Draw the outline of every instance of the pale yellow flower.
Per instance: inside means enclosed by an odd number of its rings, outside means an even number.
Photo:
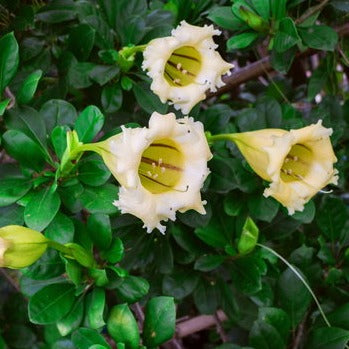
[[[11,225],[0,228],[0,267],[6,267],[15,269],[27,267],[39,259],[46,250],[48,246],[48,241],[43,234],[34,230],[24,227],[15,225]]]
[[[182,21],[178,27],[172,31],[171,36],[152,40],[147,46],[143,53],[144,59],[142,67],[152,79],[151,90],[159,96],[160,100],[164,103],[168,101],[173,104],[176,109],[180,109],[183,114],[188,114],[193,107],[200,101],[205,99],[205,93],[208,89],[213,92],[219,87],[225,85],[220,76],[229,73],[233,65],[224,61],[216,50],[217,46],[213,41],[212,36],[222,33],[211,25],[202,27],[194,26]]]
[[[113,203],[124,213],[130,213],[141,219],[144,223],[144,227],[150,232],[156,228],[163,234],[166,228],[159,221],[175,220],[176,211],[184,212],[193,209],[204,215],[205,211],[201,197],[200,190],[209,172],[207,162],[212,156],[206,140],[202,123],[196,122],[191,118],[176,119],[173,113],[162,115],[154,112],[150,119],[148,128],[128,128],[122,127],[122,133],[112,137],[98,144],[99,152],[109,169],[121,185],[119,192],[119,199]]]
[[[337,161],[329,138],[332,133],[332,129],[323,127],[321,119],[317,123],[300,129],[287,131],[280,129],[266,129],[257,131],[241,133],[232,135],[232,139],[237,145],[243,155],[254,171],[261,177],[272,183],[264,192],[264,197],[272,196],[288,209],[289,214],[303,210],[305,205],[317,192],[330,183],[337,184],[337,170],[333,168],[333,164]]]

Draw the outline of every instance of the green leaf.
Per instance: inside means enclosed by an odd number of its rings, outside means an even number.
[[[283,339],[285,343],[290,333],[290,321],[289,317],[287,313],[281,309],[269,307],[261,307],[260,309],[259,307],[259,312],[258,317],[259,321],[265,322],[271,325],[276,329]]]
[[[305,29],[301,28],[299,29],[299,33],[305,45],[311,48],[317,49],[325,51],[334,51],[338,41],[338,35],[335,30],[330,27],[323,25],[316,25]]]
[[[6,99],[0,102],[0,116],[1,116],[5,113],[6,109],[9,104],[11,100],[12,99],[7,98],[9,99]]]
[[[285,348],[285,345],[280,335],[275,328],[271,325],[260,321],[256,321],[251,328],[249,341],[250,345],[256,348],[263,349],[276,349]]]
[[[287,0],[270,0],[270,6],[271,10],[272,18],[276,20],[279,20],[285,17],[286,15],[286,6]]]
[[[80,114],[75,122],[75,129],[77,132],[80,141],[86,143],[91,142],[98,133],[102,128],[104,123],[104,116],[101,112],[96,106],[90,105],[83,110]]]
[[[6,206],[10,205],[14,203],[22,197],[31,189],[32,185],[32,181],[24,178],[18,178],[11,177],[0,180],[0,207]]]
[[[73,222],[69,217],[59,211],[45,230],[45,235],[46,237],[62,244],[65,244],[73,241],[74,235],[74,226]]]
[[[150,286],[147,280],[143,278],[134,276],[126,276],[122,281],[122,283],[116,287],[116,293],[119,298],[123,301],[129,303],[134,303],[138,301],[144,297],[149,291]]]
[[[115,342],[122,342],[130,348],[135,349],[139,347],[140,338],[138,326],[136,321],[134,317],[127,304],[120,304],[115,306],[111,309],[109,317],[107,322],[107,326],[108,332]]]
[[[245,32],[240,34],[232,36],[227,42],[227,50],[230,51],[237,49],[240,49],[245,48],[254,42],[259,36],[260,35],[256,32]]]
[[[19,57],[18,44],[15,37],[13,31],[3,36],[0,40],[0,95],[1,95],[6,86],[9,84],[16,74],[19,62]]]
[[[44,22],[53,24],[55,23],[59,23],[72,20],[76,17],[76,4],[71,0],[54,0],[45,6],[41,7],[38,12],[37,10],[36,17],[37,19]]]
[[[235,260],[232,269],[232,276],[233,284],[238,285],[240,291],[246,294],[254,294],[262,289],[262,277],[266,272],[266,265],[264,261],[258,256],[252,255]]]
[[[113,79],[118,75],[120,70],[118,66],[113,65],[111,66],[97,65],[90,71],[89,76],[91,80],[97,83],[101,86],[105,85],[105,84]]]
[[[278,202],[274,199],[270,197],[266,199],[260,192],[258,195],[254,195],[248,198],[248,207],[251,215],[254,219],[263,220],[261,221],[271,222],[277,214],[280,206]]]
[[[12,206],[0,207],[0,227],[6,226],[9,225],[23,225],[24,221],[23,214],[24,216],[24,207],[23,207],[16,205],[10,205]]]
[[[119,110],[122,105],[123,97],[123,95],[122,90],[119,85],[113,85],[109,86],[105,86],[102,91],[101,100],[102,105],[105,112],[108,113],[113,113]]]
[[[118,209],[112,204],[118,197],[118,188],[114,185],[106,183],[106,185],[98,187],[86,187],[83,193],[80,197],[82,203],[86,210],[87,210],[91,213],[97,213],[112,214],[118,212]]]
[[[213,247],[220,248],[224,248],[225,246],[230,244],[230,242],[225,235],[221,226],[217,220],[211,220],[209,224],[206,226],[202,228],[198,228],[194,230],[195,235],[207,244]]]
[[[76,288],[70,284],[59,283],[50,285],[43,288],[32,296],[29,301],[29,317],[30,321],[36,324],[48,324],[53,323],[61,319],[66,315],[67,315],[74,303],[75,299],[74,293]]]
[[[77,117],[77,113],[75,107],[71,104],[63,100],[57,99],[52,99],[43,104],[40,110],[40,114],[41,114],[45,121],[46,127],[48,132],[50,132],[57,126],[67,126],[73,125]]]
[[[83,61],[87,60],[93,47],[95,38],[95,29],[89,25],[84,23],[73,28],[70,32],[68,40],[68,48],[71,50],[78,60]]]
[[[96,287],[89,295],[87,299],[86,306],[86,311],[89,327],[93,329],[98,329],[104,326],[105,324],[103,317],[106,299],[105,301],[105,293],[104,289]]]
[[[215,280],[206,280],[202,278],[199,283],[195,290],[193,295],[195,304],[197,308],[201,314],[213,314],[217,311],[219,299],[220,295]]]
[[[75,303],[68,314],[60,320],[57,323],[57,328],[60,334],[64,337],[66,336],[79,327],[83,319],[83,313],[84,309],[83,304],[83,297],[80,297]]]
[[[244,22],[242,21],[232,13],[231,8],[230,6],[222,6],[220,7],[216,7],[209,11],[208,19],[209,19],[219,26],[225,29],[232,30],[236,30],[240,28],[240,27],[244,25]]]
[[[307,344],[307,349],[344,349],[349,340],[349,331],[340,328],[332,327],[327,327],[323,328],[319,328],[313,331],[310,336],[309,341]]]
[[[270,18],[270,1],[268,0],[251,0],[251,3],[257,12],[264,20],[268,21]]]
[[[106,166],[101,158],[96,154],[86,157],[79,161],[78,170],[78,177],[81,182],[90,186],[100,186],[104,184],[110,178],[111,174],[109,170]]]
[[[310,101],[314,99],[317,94],[321,92],[321,91],[325,85],[329,76],[326,69],[322,64],[318,68],[313,71],[310,79],[308,85],[308,92],[307,96]]]
[[[173,273],[169,275],[165,275],[163,279],[162,288],[163,294],[170,295],[177,299],[181,299],[192,293],[196,287],[199,280],[199,274],[195,273],[190,269],[176,269]]]
[[[109,216],[105,214],[101,214],[95,213],[97,214],[91,214],[88,218],[87,222],[87,226],[88,232],[92,241],[93,241],[95,245],[101,249],[106,249],[110,246],[112,239],[112,234]]]
[[[326,197],[321,207],[316,216],[316,221],[322,233],[333,242],[337,240],[341,233],[342,229],[343,229],[348,218],[347,210],[345,205],[341,199],[334,197]]]
[[[251,252],[255,247],[258,241],[259,229],[250,217],[249,216],[246,220],[242,230],[241,236],[238,243],[238,250],[241,255],[247,254]]]
[[[74,332],[71,337],[73,342],[76,349],[84,349],[88,348],[93,345],[99,344],[107,348],[111,348],[110,347],[102,335],[100,334],[95,330],[88,328],[80,328]]]
[[[285,74],[287,73],[291,66],[295,57],[295,55],[297,51],[297,47],[295,46],[286,51],[281,53],[276,51],[277,50],[272,50],[271,59],[271,63],[273,68],[282,73]]]
[[[55,216],[59,209],[61,202],[60,198],[58,194],[53,187],[47,187],[34,194],[30,200],[25,208],[24,215],[24,219],[27,226],[32,229],[36,230],[41,231],[49,225]]]
[[[31,168],[37,171],[41,171],[45,162],[42,150],[34,141],[21,131],[13,130],[7,130],[3,135],[3,145],[8,154],[12,157],[18,161],[24,166]]]
[[[161,297],[156,297],[149,300],[146,306],[145,311],[145,318],[143,332],[143,338],[146,346],[151,347],[155,347],[163,343],[172,338],[175,332],[175,326],[176,314],[174,300],[172,297],[167,297],[163,296]]]
[[[288,268],[281,274],[278,283],[278,294],[279,302],[281,306],[286,312],[290,316],[292,327],[294,329],[302,319],[311,301],[311,296],[309,292],[292,270]]]
[[[60,160],[62,157],[66,149],[67,145],[67,132],[71,130],[66,126],[57,126],[52,130],[51,135],[51,141],[56,154]]]
[[[291,18],[287,17],[281,20],[279,25],[279,29],[276,34],[274,41],[274,48],[275,48],[277,52],[284,52],[288,50],[299,42],[300,42],[300,38],[297,31],[295,24]]]
[[[20,104],[25,104],[29,103],[32,99],[36,91],[39,81],[41,78],[42,74],[42,70],[36,70],[36,71],[32,73],[24,80],[19,89],[16,96],[16,101]]]
[[[203,255],[196,260],[194,267],[195,270],[206,271],[210,271],[215,269],[221,265],[224,261],[226,258],[225,256],[215,255]]]
[[[148,84],[144,83],[133,84],[133,91],[138,104],[140,105],[140,107],[150,115],[155,111],[156,111],[162,114],[166,114],[168,108],[167,104],[163,104],[160,100],[150,89]]]
[[[115,238],[113,238],[113,239],[110,246],[108,250],[104,251],[101,252],[101,257],[106,260],[110,263],[114,264],[120,262],[124,255],[124,247],[121,239],[117,237]]]

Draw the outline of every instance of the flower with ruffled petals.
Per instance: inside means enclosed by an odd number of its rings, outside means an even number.
[[[287,131],[280,129],[267,129],[243,133],[233,134],[231,138],[236,143],[242,154],[255,172],[264,179],[271,182],[270,186],[264,192],[264,197],[272,196],[288,209],[289,214],[303,210],[305,205],[317,192],[330,183],[337,184],[337,170],[333,168],[333,164],[337,161],[329,138],[332,133],[332,129],[323,127],[320,119],[317,123],[300,129]]]
[[[99,144],[99,151],[109,169],[121,185],[119,192],[119,199],[113,203],[124,213],[130,213],[140,218],[144,222],[144,226],[149,233],[156,228],[163,234],[166,228],[159,221],[175,220],[176,211],[184,212],[193,209],[204,215],[205,211],[201,197],[200,190],[209,172],[207,162],[212,156],[205,137],[202,123],[196,122],[191,118],[176,119],[173,113],[162,115],[154,112],[150,119],[148,128],[128,128],[122,127],[122,132]]]
[[[233,65],[224,61],[216,50],[217,46],[213,41],[212,36],[222,33],[211,25],[202,27],[194,26],[182,21],[178,27],[173,30],[170,37],[158,38],[151,41],[147,46],[143,53],[144,59],[142,67],[152,79],[151,90],[157,94],[162,102],[170,101],[176,109],[181,109],[183,114],[188,114],[193,107],[200,101],[205,99],[205,92],[208,90],[215,92],[216,88],[224,85],[221,76],[229,72]]]

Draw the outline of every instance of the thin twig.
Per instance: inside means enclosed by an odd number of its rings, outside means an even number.
[[[142,329],[143,329],[144,317],[145,319],[144,313],[142,308],[138,302],[134,303],[136,304],[133,304],[132,308],[136,314],[137,317],[139,322],[139,328]]]
[[[223,343],[224,343],[228,342],[228,338],[225,332],[220,319],[217,313],[217,311],[214,315],[215,320],[216,322],[217,332],[218,332]]]
[[[20,292],[20,287],[16,281],[12,279],[13,278],[9,275],[8,274],[3,268],[0,268],[0,271],[1,273],[11,285],[17,292]]]
[[[16,102],[16,98],[14,94],[12,92],[9,87],[6,87],[4,91],[6,97],[10,98],[10,100],[9,104],[8,104],[6,109],[10,109],[14,106]]]
[[[269,55],[240,69],[232,72],[231,76],[224,76],[223,79],[225,85],[220,88],[215,92],[210,92],[206,94],[207,98],[218,96],[228,92],[234,88],[250,80],[255,79],[264,74],[273,70],[271,63],[271,59]],[[343,26],[336,28],[337,34],[341,37],[349,36],[349,23],[343,24]],[[297,57],[303,57],[310,56],[318,52],[320,52],[313,49],[309,49],[305,51],[298,53]]]
[[[298,24],[302,23],[307,19],[313,15],[317,12],[322,10],[327,4],[330,1],[328,0],[323,0],[321,3],[315,6],[311,7],[300,17],[296,20],[295,21],[296,24]]]
[[[309,314],[309,310],[305,315],[301,323],[298,325],[295,338],[294,339],[292,346],[292,349],[297,349],[299,348],[303,338],[304,334],[305,325]]]

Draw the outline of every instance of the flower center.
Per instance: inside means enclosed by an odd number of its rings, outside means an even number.
[[[168,61],[166,62],[164,76],[167,82],[172,86],[186,86],[194,82],[196,77],[199,72],[201,68],[201,56],[199,52],[194,48],[190,46],[183,46],[173,52],[170,57]]]
[[[310,165],[313,159],[313,154],[311,150],[306,146],[302,144],[295,144],[287,155],[284,161],[283,165],[281,169],[281,179],[285,182],[290,182],[299,180],[303,180],[308,174],[310,170]]]
[[[143,187],[152,193],[155,194],[163,193],[175,189],[182,176],[184,160],[184,156],[177,143],[170,139],[160,139],[155,141],[143,152],[138,170],[141,183]]]

